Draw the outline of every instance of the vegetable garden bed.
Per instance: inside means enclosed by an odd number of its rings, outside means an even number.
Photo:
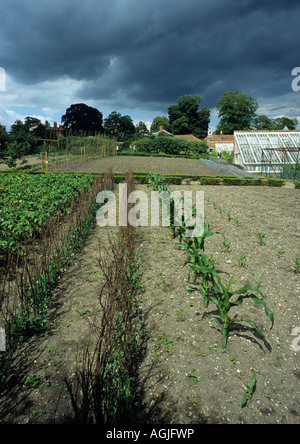
[[[300,280],[299,267],[299,230],[299,190],[256,186],[171,185],[176,190],[204,190],[206,222],[214,234],[205,240],[205,253],[214,260],[216,269],[225,284],[233,276],[232,290],[254,283],[265,296],[267,305],[274,315],[274,328],[270,330],[270,323],[264,312],[264,307],[254,305],[250,300],[234,307],[230,313],[230,320],[235,317],[249,319],[262,329],[264,336],[251,324],[232,325],[227,338],[226,352],[223,351],[220,326],[214,320],[218,315],[215,305],[204,306],[201,292],[188,292],[187,287],[193,285],[188,279],[189,264],[185,265],[186,253],[178,248],[179,238],[173,239],[172,232],[165,227],[136,227],[135,242],[139,266],[144,290],[137,299],[140,311],[148,317],[144,326],[145,354],[135,376],[140,414],[135,417],[135,421],[160,424],[221,423],[299,423],[299,381],[300,375],[297,330],[300,326],[299,309]],[[103,275],[99,263],[99,244],[107,244],[107,236],[111,229],[96,226],[88,240],[86,247],[69,268],[63,267],[62,276],[52,295],[53,299],[49,307],[51,314],[51,327],[37,342],[35,338],[28,339],[28,346],[21,349],[27,358],[23,374],[23,382],[1,408],[3,422],[22,423],[75,422],[64,382],[65,377],[75,378],[78,356],[82,351],[83,340],[99,311],[98,298]],[[151,186],[139,183],[136,188],[150,193]]]

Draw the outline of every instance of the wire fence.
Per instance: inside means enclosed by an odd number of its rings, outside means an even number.
[[[90,136],[86,137],[70,136],[54,141],[44,142],[40,156],[40,165],[41,171],[46,172],[69,171],[73,168],[88,161],[101,158],[101,157],[114,156],[117,152],[117,143],[111,139],[107,139],[102,136]]]

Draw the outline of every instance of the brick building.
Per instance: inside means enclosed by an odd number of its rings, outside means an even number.
[[[222,135],[224,134],[214,135],[209,132],[208,136],[205,139],[209,148],[209,152],[211,152],[215,151],[216,152],[220,151],[220,152],[224,151],[233,152],[234,150],[234,135]]]
[[[65,129],[63,125],[62,124],[58,125],[57,126],[57,122],[54,122],[53,127],[50,124],[46,119],[45,124],[46,128],[49,133],[49,138],[54,139],[58,139],[59,137],[63,137],[65,134]]]

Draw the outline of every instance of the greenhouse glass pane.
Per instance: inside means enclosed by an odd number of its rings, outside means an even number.
[[[295,162],[296,164],[297,161],[300,162],[300,152],[299,154],[295,151],[293,151],[289,153],[293,160],[293,162]]]
[[[295,145],[295,146],[300,148],[300,134],[298,133],[293,133],[295,134],[291,134],[291,138],[292,138]]]
[[[253,152],[256,158],[256,162],[254,163],[261,163],[262,153],[262,149],[258,139],[257,135],[248,134],[248,140],[251,146]]]
[[[237,133],[236,138],[238,142],[241,153],[245,161],[245,163],[256,163],[256,161],[252,153],[246,136],[244,135],[238,134]]]
[[[285,134],[281,134],[281,139],[283,140],[285,147],[294,147],[294,145],[293,140],[288,136],[290,135]]]
[[[279,163],[278,157],[276,156],[276,152],[278,155],[278,151],[275,152],[274,149],[265,149],[264,152],[265,159],[272,163]]]
[[[274,148],[284,148],[284,144],[283,142],[280,138],[278,134],[271,133],[269,136],[271,141]]]
[[[300,148],[300,132],[286,132],[282,131],[274,132],[250,132],[236,133],[235,138],[245,163],[248,164],[248,171],[250,171],[250,165],[260,165],[263,163],[269,163],[273,165],[273,167],[279,170],[283,163],[287,164],[291,163],[300,162],[300,150],[298,153],[297,148]]]
[[[269,135],[263,134],[258,134],[258,138],[261,144],[264,149],[267,148],[272,148],[272,144],[268,136]]]

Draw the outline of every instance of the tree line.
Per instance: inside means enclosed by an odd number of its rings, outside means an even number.
[[[299,121],[295,118],[283,117],[272,119],[265,115],[256,114],[259,106],[255,99],[238,91],[233,92],[227,91],[220,99],[216,106],[219,120],[215,133],[232,134],[236,130],[282,130],[286,127],[291,130],[296,129]],[[100,132],[109,137],[122,141],[132,138],[143,138],[149,134],[147,126],[142,121],[135,125],[129,115],[122,116],[119,112],[113,111],[103,122],[103,116],[101,112],[84,104],[75,104],[70,107],[61,118],[65,128],[75,130]],[[196,94],[187,94],[177,98],[176,103],[168,107],[168,116],[156,116],[153,120],[150,129],[150,133],[159,131],[160,125],[167,131],[175,135],[191,134],[200,139],[206,138],[210,122],[211,109],[201,106],[201,96]]]
[[[20,120],[16,120],[15,122],[11,127],[8,133],[4,125],[0,124],[0,161],[4,162],[10,167],[16,166],[16,161],[28,155],[35,154],[41,143],[41,140],[47,138],[47,133],[46,126],[42,124],[40,120],[36,118],[27,116],[24,123]]]
[[[158,131],[161,126],[167,131],[175,135],[182,135],[191,134],[200,139],[206,138],[210,122],[211,110],[205,107],[201,107],[201,96],[196,94],[187,94],[177,98],[176,103],[168,107],[168,116],[156,116],[153,120],[149,131],[145,123],[141,121],[135,125],[131,117],[115,111],[111,112],[103,121],[103,114],[97,109],[82,103],[71,105],[61,118],[66,134],[89,135],[101,134],[108,138],[112,138],[120,142],[145,138],[150,134]],[[216,107],[219,120],[215,133],[232,134],[236,130],[282,130],[286,128],[292,130],[296,129],[299,121],[295,118],[283,117],[272,119],[265,115],[257,115],[258,102],[253,98],[238,91],[233,92],[227,91],[219,100]],[[0,124],[0,161],[4,162],[11,166],[15,166],[17,159],[37,152],[42,140],[52,136],[40,120],[33,117],[26,117],[24,123],[17,119],[8,133],[5,126]]]

